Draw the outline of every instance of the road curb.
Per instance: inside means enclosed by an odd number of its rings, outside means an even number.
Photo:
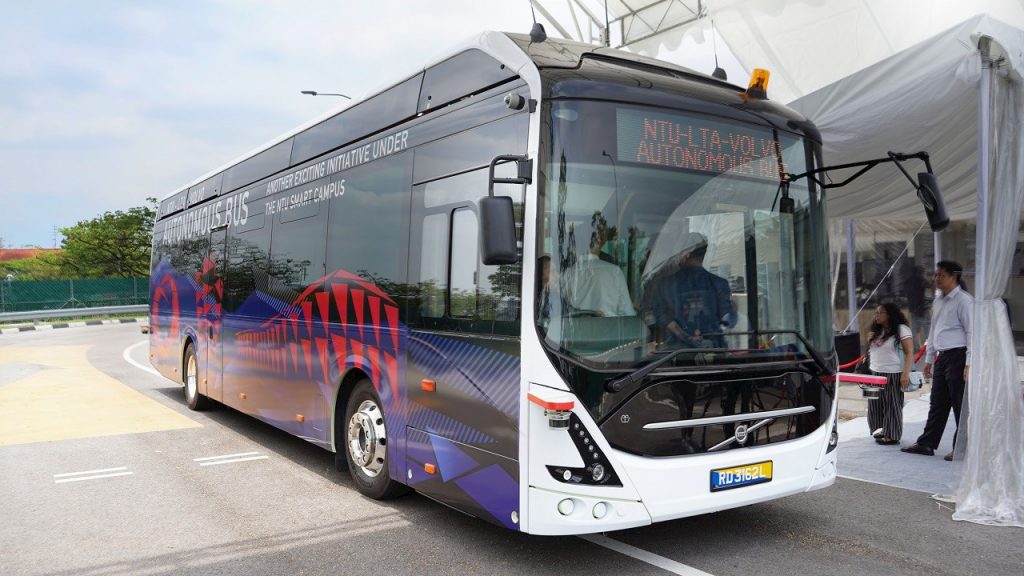
[[[94,320],[67,322],[58,322],[43,324],[34,324],[4,328],[0,329],[0,334],[11,334],[24,332],[41,331],[66,328],[118,324],[128,324],[144,322],[146,318],[123,318],[121,319]]]

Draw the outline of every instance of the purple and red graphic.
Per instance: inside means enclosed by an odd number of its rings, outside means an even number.
[[[202,355],[205,348],[222,350],[223,402],[324,447],[331,447],[331,417],[341,378],[356,368],[370,376],[387,419],[389,474],[476,516],[515,529],[512,512],[519,512],[518,461],[519,363],[517,345],[498,350],[473,343],[473,338],[440,333],[410,332],[400,321],[400,306],[374,282],[340,269],[313,282],[289,303],[256,290],[232,313],[222,310],[225,288],[214,259],[205,258],[199,271],[188,276],[176,275],[168,262],[162,260],[154,271],[151,314],[154,363],[169,367],[179,362],[183,337],[194,337]],[[435,377],[451,402],[444,406],[408,399],[410,387],[424,376]],[[425,461],[436,464],[439,474],[429,478],[421,477]],[[406,361],[414,361],[415,375],[407,374]]]

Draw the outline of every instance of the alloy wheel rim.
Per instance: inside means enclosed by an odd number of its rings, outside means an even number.
[[[372,478],[380,474],[384,467],[386,460],[386,434],[382,412],[373,400],[364,400],[350,419],[347,433],[348,449],[351,460],[365,475]]]
[[[195,354],[190,354],[187,362],[186,371],[186,378],[185,380],[187,397],[190,399],[195,397],[197,393],[197,368]]]

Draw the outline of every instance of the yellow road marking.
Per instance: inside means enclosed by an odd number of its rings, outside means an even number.
[[[0,372],[4,372],[4,365],[24,364],[39,366],[39,370],[26,372],[25,376],[0,386],[0,446],[198,427],[198,423],[166,407],[99,371],[88,362],[86,354],[91,346],[38,346],[34,347],[0,347]]]

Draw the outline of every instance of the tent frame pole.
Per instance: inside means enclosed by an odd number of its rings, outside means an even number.
[[[847,283],[848,303],[849,319],[847,330],[855,330],[859,331],[859,325],[857,316],[857,309],[856,276],[855,272],[856,258],[855,219],[847,219]]]

